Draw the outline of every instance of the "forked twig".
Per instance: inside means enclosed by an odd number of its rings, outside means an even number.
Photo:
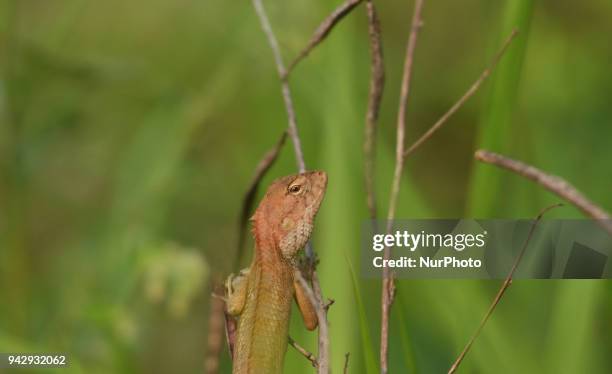
[[[286,111],[288,116],[288,127],[289,135],[292,140],[296,159],[299,171],[302,172],[306,171],[306,167],[298,131],[294,107],[286,72],[278,43],[271,26],[261,0],[252,0],[255,9],[273,54],[278,75],[281,82],[282,93]],[[317,311],[322,311],[323,317],[319,316],[319,328],[318,373],[323,374],[329,373],[329,342],[328,325],[325,311],[323,307],[323,298],[321,289],[316,271],[314,267],[315,261],[314,251],[312,250],[312,246],[308,243],[305,249],[306,255],[309,261],[312,271],[311,280],[314,292],[308,287],[304,289],[310,290],[311,300]],[[307,285],[300,273],[300,279]]]
[[[289,65],[289,66],[282,78],[286,79],[300,61],[307,57],[309,53],[327,37],[336,24],[352,11],[356,6],[360,4],[363,0],[347,0],[339,6],[320,24],[311,37],[307,45]]]
[[[278,75],[281,80],[281,86],[283,98],[288,118],[288,129],[293,145],[299,171],[303,173],[306,169],[300,140],[298,132],[295,112],[289,84],[284,78],[286,73],[279,46],[264,8],[261,0],[252,0],[255,9],[259,19],[262,28],[267,38],[268,42],[273,54]]]
[[[421,15],[423,4],[423,0],[416,0],[412,19],[410,35],[408,41],[402,81],[397,123],[396,155],[394,175],[392,183],[388,213],[387,232],[391,230],[392,221],[395,217],[396,209],[404,163],[405,124],[406,120],[407,104],[410,91],[413,63],[418,33],[422,25],[422,20]],[[384,267],[383,272],[381,310],[382,308],[381,325],[381,338],[380,351],[381,373],[386,374],[388,370],[388,347],[389,325],[390,312],[394,297],[394,282],[393,277],[388,267]],[[390,255],[390,249],[385,247],[384,254],[384,259],[389,259]]]
[[[482,84],[490,75],[492,71],[503,56],[511,43],[518,33],[518,30],[514,29],[502,45],[501,49],[497,53],[486,69],[482,72],[480,76],[464,94],[447,112],[416,141],[404,152],[404,157],[407,157],[411,154],[426,141],[440,128],[447,122],[449,118],[457,112],[478,90]]]
[[[567,181],[557,176],[548,174],[532,166],[496,153],[485,150],[479,150],[475,152],[475,159],[485,163],[491,164],[506,169],[533,181],[567,201],[579,209],[588,216],[596,220],[599,225],[612,235],[612,224],[610,214],[600,207],[591,201]]]
[[[290,337],[287,339],[289,340],[289,344],[307,359],[308,359],[315,368],[319,365],[316,358],[313,353],[310,352],[297,343],[295,340]]]
[[[410,41],[416,40],[418,28],[421,22],[420,15],[417,23],[413,17],[413,27],[410,38],[404,70],[404,79],[402,83],[402,92],[398,117],[396,155],[396,165],[390,201],[387,228],[388,233],[391,229],[391,225],[395,215],[401,175],[406,158],[431,137],[440,128],[476,93],[482,84],[489,76],[508,48],[511,42],[518,33],[517,29],[513,30],[489,65],[460,99],[424,134],[405,151],[404,148],[406,104],[410,86],[410,74],[414,50],[414,46],[410,47]],[[381,347],[381,372],[387,371],[388,329],[390,308],[393,301],[394,285],[393,276],[386,267],[383,271]],[[389,249],[385,248],[385,258],[389,257]],[[420,6],[418,0],[415,6],[415,16],[417,13],[416,8]]]
[[[537,225],[540,221],[543,215],[550,210],[557,207],[562,206],[562,204],[555,204],[542,209],[532,224],[527,237],[512,267],[497,293],[475,332],[466,345],[449,370],[447,374],[451,374],[455,372],[470,349],[474,342],[478,337],[482,330],[506,291],[512,282],[513,276],[521,261]]]
[[[364,170],[365,184],[367,196],[367,204],[371,219],[375,219],[377,215],[377,211],[374,182],[375,174],[375,157],[377,125],[378,121],[385,79],[380,23],[378,17],[375,6],[372,0],[367,0],[366,5],[368,20],[369,41],[371,60],[371,68],[367,111],[364,142]]]

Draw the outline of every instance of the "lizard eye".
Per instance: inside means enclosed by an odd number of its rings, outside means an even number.
[[[289,193],[294,194],[298,194],[301,190],[301,185],[297,184],[295,184],[290,186],[289,185],[288,191]]]

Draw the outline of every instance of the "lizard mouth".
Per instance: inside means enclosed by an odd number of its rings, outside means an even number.
[[[327,185],[328,177],[326,172],[322,171],[309,171],[311,172],[307,172],[314,182],[313,190],[315,190],[320,191],[322,195],[325,191]]]
[[[315,192],[315,200],[313,204],[315,215],[323,199],[325,193],[328,180],[327,172],[321,171],[310,171],[305,174],[309,174],[309,176],[312,181],[311,191]]]

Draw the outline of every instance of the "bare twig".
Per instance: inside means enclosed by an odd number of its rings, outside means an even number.
[[[361,0],[347,0],[339,6],[320,24],[311,37],[307,45],[289,65],[288,69],[281,78],[286,79],[300,61],[307,57],[310,52],[327,37],[336,24],[348,14],[358,5],[363,1]]]
[[[346,374],[348,373],[348,366],[349,362],[350,352],[347,352],[345,355],[345,361],[344,366],[343,373]]]
[[[377,214],[374,183],[375,165],[376,130],[382,97],[385,77],[383,59],[382,45],[380,24],[374,3],[370,0],[366,0],[366,6],[368,18],[369,40],[371,59],[371,70],[367,112],[366,117],[364,148],[364,167],[365,183],[367,195],[367,203],[371,219],[375,219]]]
[[[505,53],[512,41],[519,32],[515,29],[504,42],[501,49],[497,53],[486,69],[482,72],[480,76],[464,94],[435,124],[406,150],[403,157],[407,157],[411,154],[426,141],[440,128],[447,122],[449,118],[457,112],[478,90],[482,84],[490,75],[492,71]]]
[[[283,98],[288,118],[288,129],[293,145],[299,171],[303,173],[306,169],[298,131],[296,117],[289,85],[287,81],[284,79],[286,71],[284,65],[277,40],[272,29],[261,0],[252,0],[254,6],[263,30],[266,35],[269,44],[272,50],[279,78],[281,78],[281,86]]]
[[[557,207],[562,206],[562,204],[555,204],[542,209],[532,224],[527,237],[512,267],[484,316],[475,332],[469,340],[461,353],[448,371],[448,374],[451,374],[455,372],[460,364],[479,335],[506,291],[512,282],[513,276],[521,261],[528,245],[532,237],[537,225],[540,221],[543,215],[550,210]]]
[[[408,97],[410,92],[412,70],[418,33],[422,25],[421,13],[423,5],[423,0],[416,0],[412,20],[410,36],[408,41],[401,89],[397,123],[396,155],[394,175],[390,196],[388,215],[387,232],[391,232],[392,221],[395,217],[396,208],[404,162],[404,149],[405,127]],[[381,338],[380,351],[381,373],[386,374],[388,370],[388,349],[389,319],[391,306],[393,302],[395,288],[394,284],[393,277],[387,266],[383,270],[382,297]],[[387,259],[390,257],[390,249],[385,247],[384,258]]]
[[[299,270],[295,272],[295,278],[303,288],[310,302],[314,305],[317,316],[319,329],[318,352],[319,357],[318,360],[317,372],[320,374],[329,373],[329,358],[328,354],[329,350],[327,311],[322,304],[313,291]],[[320,288],[316,272],[314,272],[312,282],[314,289],[319,288],[320,293]]]
[[[289,344],[307,359],[308,359],[315,368],[319,365],[316,358],[313,353],[310,352],[297,343],[295,340],[290,337],[289,338]]]
[[[248,189],[243,199],[242,208],[239,224],[238,243],[236,258],[235,271],[242,256],[242,252],[244,248],[244,243],[246,236],[246,228],[250,214],[251,214],[259,186],[261,181],[276,160],[285,142],[287,135],[286,130],[279,139],[274,147],[265,154],[256,167],[255,172]]]
[[[261,0],[252,0],[255,9],[271,49],[273,53],[278,75],[281,81],[282,94],[288,118],[288,132],[293,144],[296,159],[299,171],[302,172],[306,171],[306,167],[300,141],[292,98],[288,81],[285,79],[286,73],[279,46],[262,3]],[[319,320],[319,360],[318,373],[329,373],[329,340],[327,319],[325,315],[325,318]],[[309,261],[312,271],[311,281],[313,286],[314,292],[312,300],[318,311],[322,310],[324,314],[322,293],[317,274],[314,268],[315,260],[314,252],[310,243],[308,243],[305,249],[306,255]]]
[[[477,150],[474,156],[477,160],[506,169],[531,180],[559,196],[578,208],[586,215],[596,220],[599,225],[612,235],[612,224],[610,214],[587,198],[572,185],[560,177],[548,174],[532,166],[496,153],[485,150]]]

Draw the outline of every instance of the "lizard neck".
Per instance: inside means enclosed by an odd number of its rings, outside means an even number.
[[[288,261],[283,257],[280,248],[280,244],[276,239],[272,229],[263,225],[259,224],[256,221],[253,230],[255,241],[255,256],[253,262],[258,262],[264,264],[281,267],[290,265]]]

